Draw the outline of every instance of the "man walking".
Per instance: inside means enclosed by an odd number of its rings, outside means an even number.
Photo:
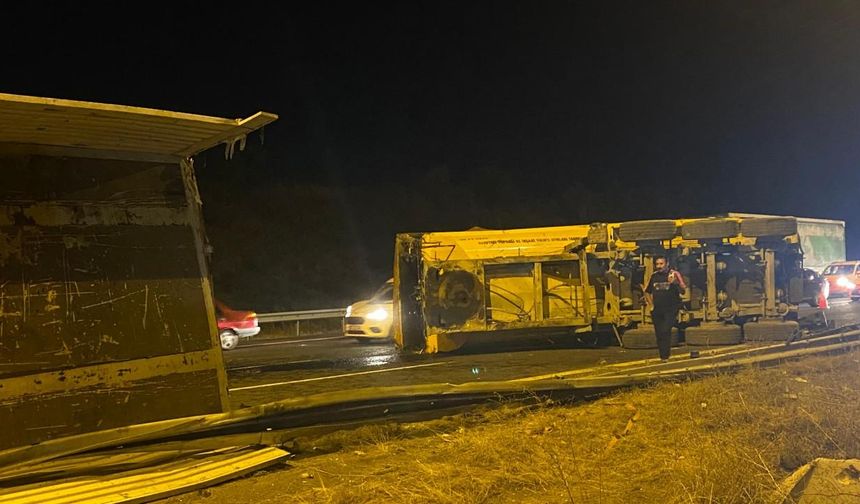
[[[657,256],[654,263],[655,269],[645,290],[646,301],[652,310],[652,316],[659,353],[661,361],[665,362],[669,359],[671,344],[671,331],[677,319],[677,315],[681,305],[681,295],[687,290],[682,275],[676,271],[669,268],[667,259],[663,256]]]

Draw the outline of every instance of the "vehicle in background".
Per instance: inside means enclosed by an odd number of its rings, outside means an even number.
[[[797,233],[803,253],[803,261],[804,267],[820,273],[829,265],[836,262],[846,261],[845,222],[840,220],[802,217],[793,217],[797,223]],[[729,213],[724,216],[729,217],[750,218],[757,217],[773,217],[758,214],[738,213]]]
[[[855,297],[854,293],[860,283],[860,269],[858,269],[859,261],[840,261],[832,263],[826,267],[822,275],[829,285],[829,297]]]
[[[344,336],[356,338],[360,343],[392,339],[393,282],[390,278],[370,299],[359,301],[347,307],[343,326]]]
[[[224,350],[232,350],[238,345],[240,338],[249,338],[258,334],[260,330],[257,314],[252,311],[234,310],[218,300],[214,300],[221,347]]]

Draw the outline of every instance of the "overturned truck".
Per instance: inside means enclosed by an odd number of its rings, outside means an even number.
[[[690,345],[736,344],[742,341],[787,340],[798,335],[797,310],[802,303],[815,305],[820,288],[804,268],[797,218],[769,216],[745,217],[731,214],[721,217],[623,222],[530,229],[401,234],[396,237],[395,262],[395,339],[400,347],[427,352],[451,351],[462,346],[561,334],[593,335],[610,332],[626,347],[656,347],[650,314],[643,299],[643,289],[653,271],[653,257],[665,255],[688,282],[674,340],[684,335]]]

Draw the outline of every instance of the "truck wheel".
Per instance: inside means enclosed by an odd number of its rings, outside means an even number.
[[[225,330],[220,333],[221,348],[224,350],[230,350],[235,349],[239,342],[239,336],[231,330]]]
[[[618,227],[618,238],[622,240],[631,242],[653,240],[668,240],[675,237],[678,233],[678,229],[673,220],[659,220],[624,222]]]
[[[621,337],[623,347],[633,349],[654,349],[658,348],[653,326],[646,326],[628,330],[623,333]],[[673,328],[671,334],[671,346],[679,346],[679,333],[677,328]]]
[[[688,345],[699,346],[734,345],[743,342],[743,333],[741,327],[733,324],[713,323],[706,323],[702,325],[686,328],[685,333],[685,340]]]
[[[619,240],[630,242],[643,241],[664,240],[674,238],[677,233],[677,228],[674,220],[650,220],[646,221],[637,221],[621,223],[617,231]]]
[[[743,330],[745,341],[785,341],[793,339],[800,331],[798,322],[794,321],[774,320],[760,320],[756,322],[749,322],[743,325]]]
[[[721,218],[719,219],[708,219],[690,222],[683,224],[681,231],[683,239],[699,240],[708,239],[719,239],[737,236],[739,228],[738,222],[734,220]]]
[[[777,236],[782,237],[792,235],[797,233],[797,223],[796,219],[788,217],[774,217],[770,218],[750,218],[741,220],[740,229],[741,234],[747,237],[756,237]]]

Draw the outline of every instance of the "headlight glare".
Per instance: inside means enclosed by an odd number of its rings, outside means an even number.
[[[388,311],[382,308],[380,308],[368,313],[366,317],[370,320],[379,321],[386,320],[390,316]]]

